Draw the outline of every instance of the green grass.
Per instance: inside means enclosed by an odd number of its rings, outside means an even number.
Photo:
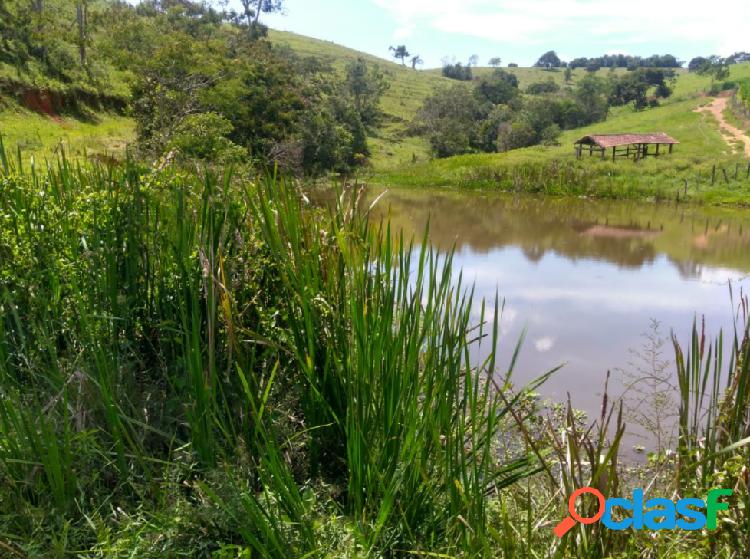
[[[30,59],[22,72],[16,67],[5,62],[0,62],[0,81],[11,81],[26,87],[55,91],[63,93],[76,88],[86,91],[120,97],[127,99],[130,95],[130,89],[128,83],[128,73],[114,68],[109,64],[98,62],[95,72],[101,75],[97,81],[92,81],[80,77],[72,82],[64,82],[51,76],[44,66],[37,59]]]
[[[100,113],[93,114],[90,121],[83,121],[66,115],[58,118],[53,118],[13,106],[0,111],[0,134],[9,151],[15,152],[19,147],[23,157],[27,160],[32,155],[38,159],[50,158],[62,146],[66,153],[73,156],[81,156],[85,153],[90,155],[97,154],[101,155],[106,154],[119,158],[124,156],[126,146],[135,140],[135,125],[132,119],[114,114]]]

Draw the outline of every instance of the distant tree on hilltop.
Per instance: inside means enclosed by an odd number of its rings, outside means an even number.
[[[555,51],[551,50],[543,54],[534,65],[535,67],[550,68],[558,68],[562,66],[562,62],[558,56]]]
[[[726,64],[733,64],[745,62],[750,61],[750,53],[743,51],[739,51],[741,52],[737,52],[726,58]]]
[[[473,77],[472,70],[470,65],[465,66],[459,62],[451,63],[448,59],[443,59],[442,76],[452,79],[463,81],[471,81]]]
[[[405,65],[405,59],[409,57],[410,55],[405,45],[399,45],[396,47],[390,45],[389,50],[393,52],[393,57],[401,60],[402,65]]]
[[[413,70],[416,70],[416,66],[418,65],[422,65],[424,62],[422,58],[418,55],[414,55],[410,60],[411,65]]]
[[[491,57],[488,62],[489,66],[494,67],[498,67],[501,65],[502,61],[500,57]]]
[[[678,60],[675,56],[668,54],[660,55],[656,54],[646,58],[636,56],[621,54],[607,54],[602,56],[589,58],[585,57],[581,57],[575,58],[567,64],[572,68],[585,68],[593,63],[597,64],[603,68],[626,68],[635,69],[640,67],[653,68],[677,68],[682,66],[683,62]]]
[[[706,65],[710,63],[709,59],[705,57],[699,56],[691,59],[688,65],[688,70],[691,72],[697,72]]]
[[[726,79],[729,75],[729,64],[726,59],[716,55],[712,55],[703,61],[695,70],[699,75],[711,77],[712,82]]]

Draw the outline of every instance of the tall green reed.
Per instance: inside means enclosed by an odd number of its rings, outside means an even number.
[[[417,551],[420,542],[444,542],[453,553],[459,549],[488,552],[486,497],[488,492],[510,485],[537,470],[535,461],[527,455],[499,464],[493,447],[501,433],[502,419],[515,402],[505,402],[493,385],[500,310],[497,301],[488,315],[483,303],[477,317],[472,291],[463,288],[460,275],[454,278],[451,254],[440,256],[430,249],[425,237],[418,248],[393,235],[388,225],[373,226],[359,209],[357,191],[342,193],[325,220],[305,215],[299,195],[276,183],[266,183],[253,206],[288,293],[286,300],[293,335],[287,348],[308,386],[303,398],[304,415],[320,428],[310,433],[311,456],[324,458],[330,465],[329,473],[346,479],[346,508],[354,515],[370,547]],[[478,365],[472,358],[481,343],[489,346],[487,359]]]
[[[309,504],[301,497],[307,476],[344,489],[334,502],[352,518],[363,547],[373,555],[439,550],[491,555],[486,496],[531,475],[539,466],[534,456],[523,454],[501,461],[495,447],[515,401],[506,401],[493,383],[500,311],[498,303],[486,310],[453,272],[451,255],[437,255],[424,241],[417,248],[370,222],[354,196],[344,196],[328,212],[307,207],[294,184],[275,177],[255,186],[232,176],[187,172],[181,169],[148,170],[129,160],[120,166],[83,165],[63,158],[43,166],[15,163],[3,154],[0,196],[3,318],[0,328],[0,467],[19,509],[50,503],[66,538],[71,523],[83,532],[100,499],[127,507],[151,497],[156,507],[165,470],[187,447],[201,474],[248,462],[248,483],[235,486],[240,510],[249,517],[238,536],[260,556],[283,557],[289,553],[314,556],[319,544]],[[200,486],[229,515],[238,513],[221,490],[202,480]],[[9,530],[21,539],[30,526],[20,514]],[[479,345],[488,357],[478,364]]]

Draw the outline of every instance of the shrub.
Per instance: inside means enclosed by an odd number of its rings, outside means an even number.
[[[439,90],[425,100],[415,119],[417,130],[424,134],[430,143],[433,153],[438,157],[445,157],[473,151],[482,145],[480,130],[482,122],[486,117],[491,106],[481,101],[471,88],[461,84],[457,84],[451,87]]]
[[[526,92],[535,95],[556,93],[560,91],[560,86],[553,80],[549,79],[549,80],[533,83],[528,86]]]
[[[473,77],[472,70],[468,65],[464,66],[459,61],[453,64],[447,63],[442,66],[442,75],[447,78],[462,81],[471,81]]]
[[[518,94],[518,78],[513,74],[501,69],[496,69],[488,76],[484,76],[477,80],[475,91],[481,100],[487,102],[494,104],[506,104]]]
[[[233,129],[232,124],[224,117],[216,113],[210,112],[186,116],[176,127],[169,148],[177,150],[184,157],[197,159],[209,162],[216,162],[221,163],[238,162],[248,155],[245,149],[233,143],[228,137]]]

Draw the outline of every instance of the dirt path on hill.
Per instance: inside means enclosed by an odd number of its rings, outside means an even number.
[[[731,145],[731,142],[741,142],[744,146],[744,152],[746,156],[750,157],[750,137],[743,131],[726,121],[723,113],[728,103],[728,97],[717,97],[711,103],[696,110],[702,113],[709,113],[717,119],[720,128],[720,132],[727,143]]]

